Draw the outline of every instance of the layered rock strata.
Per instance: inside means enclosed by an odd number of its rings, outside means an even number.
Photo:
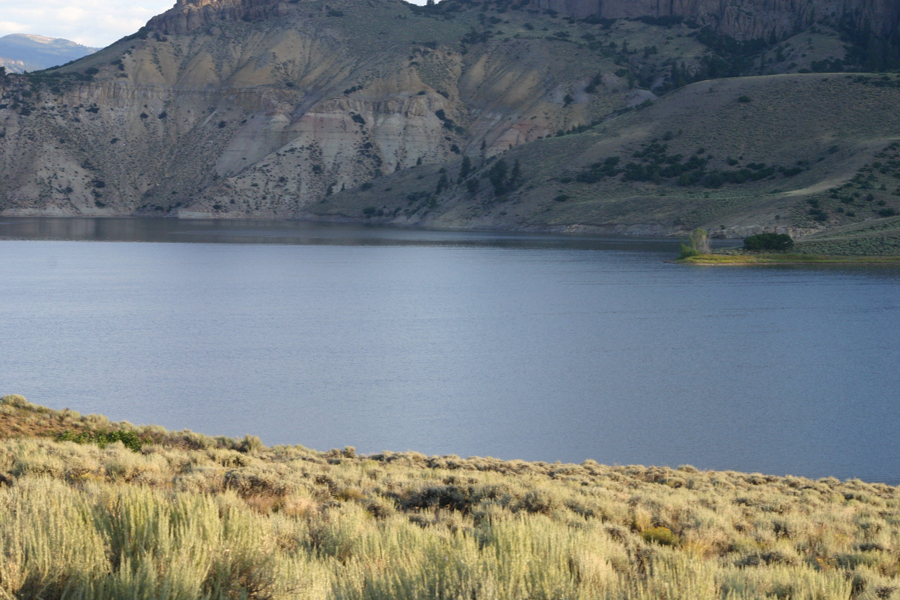
[[[871,30],[875,35],[887,37],[900,31],[900,4],[895,0],[528,0],[524,6],[533,9],[554,11],[562,15],[578,18],[596,17],[605,19],[682,17],[712,27],[716,32],[739,40],[784,38],[823,19],[835,20],[847,16],[858,29]],[[280,0],[178,0],[175,7],[150,21],[148,27],[154,30],[178,33],[187,33],[212,26],[222,19],[250,19],[287,14],[288,6]],[[451,3],[459,0],[443,0]]]

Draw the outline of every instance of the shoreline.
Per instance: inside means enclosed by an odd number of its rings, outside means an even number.
[[[285,216],[257,213],[246,213],[238,215],[225,215],[213,213],[167,214],[163,215],[149,214],[57,214],[38,212],[31,214],[24,213],[12,214],[7,211],[0,211],[0,221],[7,219],[21,220],[42,219],[77,220],[81,219],[112,220],[159,220],[189,222],[241,222],[328,224],[333,225],[338,224],[426,231],[449,231],[495,233],[522,233],[557,234],[575,237],[581,236],[598,237],[647,238],[677,241],[689,235],[690,231],[679,227],[648,223],[616,223],[606,224],[584,223],[551,224],[541,223],[500,223],[408,221],[400,222],[377,218],[330,215],[317,215],[313,213]],[[719,230],[711,232],[710,238],[718,242],[736,242],[743,237],[731,231]],[[760,226],[756,228],[762,230],[767,226]]]
[[[675,467],[668,465],[603,464],[589,458],[579,463],[564,463],[560,461],[542,460],[504,459],[488,456],[426,455],[413,450],[401,451],[386,450],[369,454],[353,452],[351,456],[346,456],[346,449],[317,450],[298,443],[267,446],[256,436],[249,434],[242,438],[206,434],[186,430],[168,430],[159,425],[151,424],[136,425],[128,421],[112,421],[103,414],[84,414],[67,408],[59,410],[30,402],[18,393],[0,396],[0,442],[18,440],[32,439],[55,443],[73,441],[81,445],[105,447],[118,441],[123,442],[126,448],[138,452],[154,446],[199,449],[214,447],[242,452],[253,450],[277,452],[292,449],[327,460],[337,456],[386,463],[406,457],[429,468],[446,468],[463,470],[497,472],[502,474],[528,472],[544,475],[589,464],[620,472],[627,472],[634,469],[650,469],[674,472],[683,471],[760,478],[773,482],[789,479],[798,479],[810,482],[829,480],[852,482],[900,488],[900,479],[879,481],[851,477],[841,480],[831,475],[817,477],[791,474],[782,475],[726,469],[706,469],[685,465]]]
[[[588,459],[581,464],[543,463],[454,456],[428,457],[413,451],[361,456],[351,446],[322,453],[299,446],[266,447],[250,434],[241,440],[110,422],[103,416],[51,410],[10,394],[0,399],[0,504],[0,534],[5,558],[0,596],[14,598],[160,598],[157,590],[179,590],[178,598],[273,600],[519,599],[622,600],[635,598],[681,600],[754,600],[783,597],[873,600],[893,597],[900,586],[897,557],[900,546],[900,487],[828,477],[817,479],[681,467],[605,466]]]
[[[675,260],[676,264],[714,266],[774,265],[807,265],[811,264],[864,265],[900,265],[900,256],[874,256],[870,255],[860,256],[823,255],[792,253],[787,254],[767,253],[759,254],[704,254]]]

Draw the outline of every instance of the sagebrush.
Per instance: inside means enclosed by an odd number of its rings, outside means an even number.
[[[359,456],[352,447],[321,453],[299,446],[266,448],[251,437],[241,441],[131,425],[33,406],[20,397],[5,397],[0,410],[0,598],[277,599],[532,599],[657,598],[690,600],[719,598],[868,599],[900,597],[900,494],[894,486],[859,481],[817,480],[681,468],[505,461],[490,458],[428,457],[412,452]],[[143,441],[136,452],[115,441],[104,446],[54,439],[63,432],[126,431]]]

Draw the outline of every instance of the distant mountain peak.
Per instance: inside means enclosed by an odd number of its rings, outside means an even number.
[[[40,70],[64,64],[96,52],[98,48],[91,48],[66,39],[54,38],[33,34],[16,33],[0,37],[0,65],[12,72],[16,72]]]
[[[50,44],[57,41],[61,41],[68,42],[68,40],[59,40],[52,38],[38,35],[30,34],[12,34],[3,37],[8,38],[15,38],[13,39],[23,38],[38,43],[46,44]]]
[[[20,43],[30,45],[49,46],[59,48],[83,48],[96,51],[96,48],[89,48],[76,42],[67,39],[50,37],[33,34],[18,33],[0,37],[0,42]]]

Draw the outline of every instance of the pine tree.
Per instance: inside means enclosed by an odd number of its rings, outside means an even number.
[[[507,165],[504,159],[499,159],[490,170],[488,174],[489,180],[493,186],[495,195],[500,196],[506,192],[508,183],[507,178]]]
[[[471,172],[471,161],[469,157],[465,156],[462,161],[460,169],[458,182],[461,183]]]
[[[449,186],[449,181],[446,172],[443,172],[437,184],[435,192],[436,195],[441,193],[445,189]]]
[[[508,187],[514,190],[520,185],[521,181],[521,172],[519,159],[516,159],[508,181]]]

